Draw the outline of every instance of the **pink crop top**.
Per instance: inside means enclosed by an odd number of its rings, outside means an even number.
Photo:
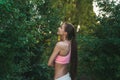
[[[70,61],[71,49],[68,54],[66,56],[62,56],[58,55],[55,60],[56,63],[65,64],[69,63]]]

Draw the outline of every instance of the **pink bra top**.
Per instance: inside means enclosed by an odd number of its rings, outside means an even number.
[[[58,55],[55,60],[56,63],[65,64],[69,63],[70,61],[71,50],[69,50],[69,52],[66,56],[62,56]]]

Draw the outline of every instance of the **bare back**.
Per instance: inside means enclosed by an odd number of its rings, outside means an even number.
[[[55,63],[55,73],[54,77],[55,79],[60,77],[64,75],[68,72],[68,68],[69,64],[68,63],[66,64]],[[58,55],[60,56],[64,56],[63,57],[68,55],[69,50],[70,52],[70,46],[71,48],[70,43],[68,43],[62,42],[62,45],[60,45],[61,50]]]

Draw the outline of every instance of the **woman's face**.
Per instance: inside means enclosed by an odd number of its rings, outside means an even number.
[[[57,34],[60,35],[64,35],[65,33],[65,24],[61,25],[58,29],[58,30]]]

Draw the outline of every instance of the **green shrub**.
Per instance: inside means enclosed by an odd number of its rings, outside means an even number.
[[[59,11],[54,8],[51,7],[52,3],[48,0],[3,0],[1,1],[0,2],[0,46],[0,79],[3,80],[40,80],[44,78],[46,80],[50,78],[49,69],[46,64],[40,64],[42,63],[41,58],[42,55],[48,46],[48,44],[47,40],[54,36],[56,31],[55,31],[60,22],[60,16],[58,16]],[[51,30],[51,35],[50,33]]]

